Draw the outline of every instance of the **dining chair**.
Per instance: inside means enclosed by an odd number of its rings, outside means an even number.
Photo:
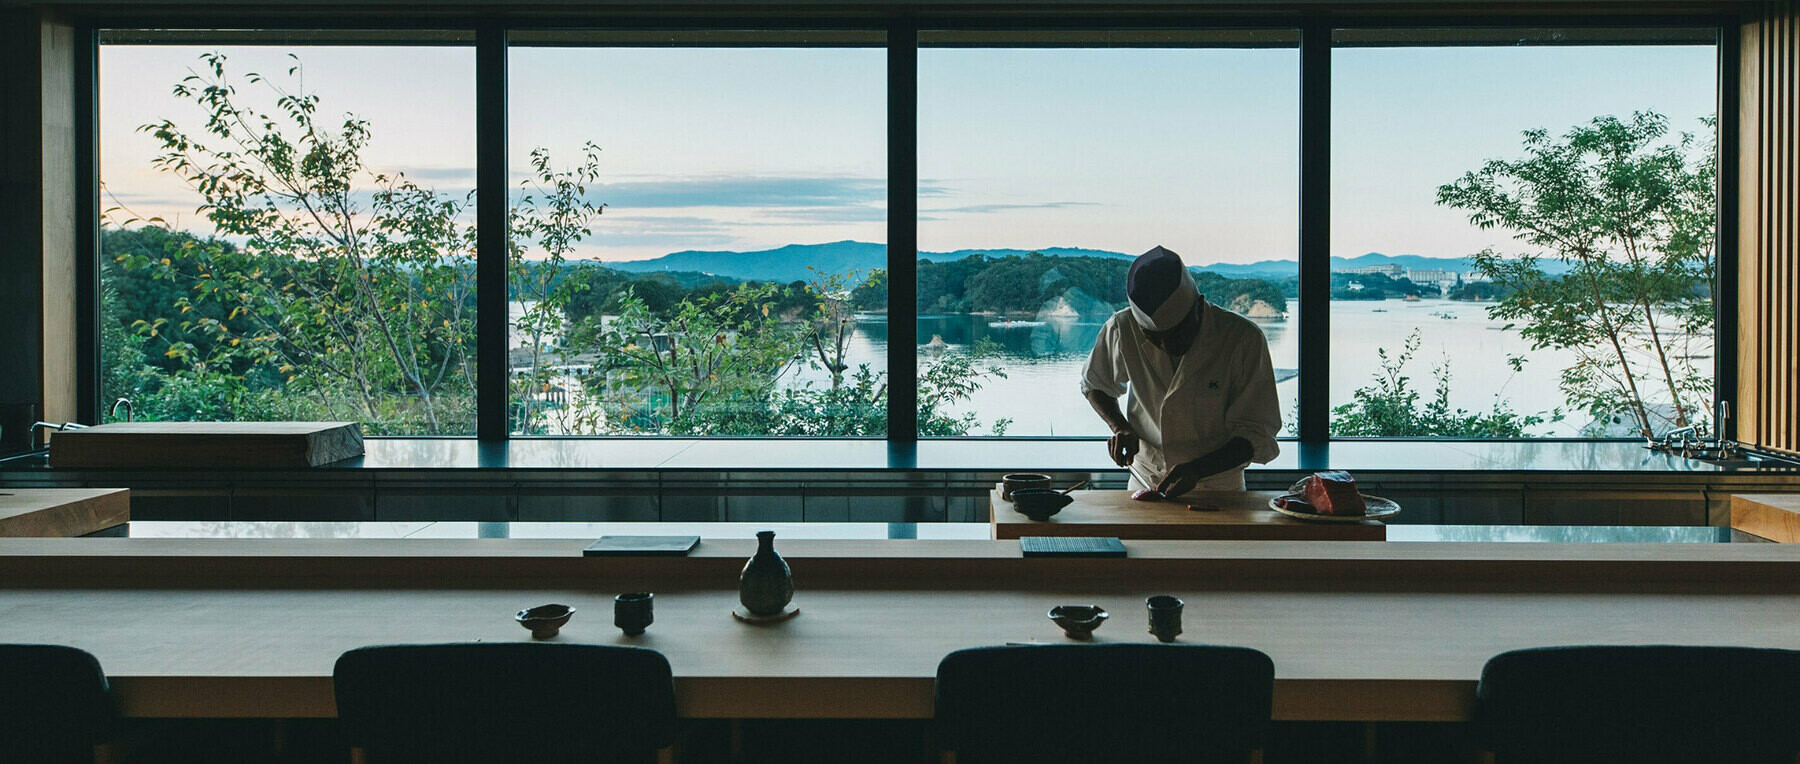
[[[28,644],[0,644],[0,762],[21,762],[44,763],[105,761],[107,751],[102,748],[115,730],[116,713],[106,677],[95,657],[83,650],[67,646]]]
[[[518,761],[531,763],[672,761],[676,719],[671,666],[663,655],[651,649],[601,645],[510,643],[371,646],[346,652],[337,661],[333,675],[338,714],[355,761],[373,764],[441,764]]]
[[[1472,731],[1486,761],[1537,764],[1639,764],[1713,762],[1794,764],[1800,744],[1800,651],[1733,647],[1646,646],[1571,646],[1516,650],[1489,659],[1478,684]]]
[[[1029,761],[1259,763],[1271,716],[1273,663],[1265,653],[1244,647],[1144,644],[985,646],[953,652],[944,658],[937,669],[935,727],[944,762],[959,764]]]

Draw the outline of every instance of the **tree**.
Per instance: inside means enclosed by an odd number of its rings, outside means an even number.
[[[583,146],[583,162],[572,169],[556,170],[547,151],[541,148],[531,151],[532,176],[520,182],[520,196],[509,210],[509,288],[521,307],[508,332],[523,343],[522,371],[508,368],[511,430],[515,432],[534,432],[546,410],[557,399],[550,395],[556,375],[550,360],[552,355],[566,363],[569,359],[560,342],[568,330],[567,308],[576,293],[590,286],[586,280],[564,278],[576,246],[592,233],[593,221],[603,213],[605,205],[587,199],[587,187],[599,181],[598,147],[589,142]],[[534,244],[542,257],[528,260]]]
[[[664,316],[654,312],[631,290],[623,300],[620,313],[609,320],[590,320],[575,337],[576,342],[593,349],[606,366],[605,376],[591,377],[603,398],[608,428],[693,433],[718,426],[717,417],[739,406],[760,410],[777,384],[800,358],[801,339],[798,327],[782,323],[773,308],[779,286],[747,283],[728,293],[681,300]]]
[[[1717,221],[1715,141],[1684,133],[1669,141],[1667,119],[1652,112],[1639,112],[1629,120],[1601,116],[1556,138],[1541,129],[1524,132],[1524,158],[1496,159],[1438,189],[1437,203],[1466,211],[1471,222],[1483,229],[1502,229],[1537,250],[1510,257],[1490,248],[1472,257],[1475,269],[1507,292],[1489,310],[1490,316],[1506,319],[1538,348],[1564,348],[1576,353],[1577,363],[1561,373],[1564,394],[1598,421],[1627,413],[1645,438],[1651,436],[1660,420],[1687,427],[1712,395],[1711,381],[1693,361],[1710,355],[1716,262],[1713,243]],[[1569,265],[1568,273],[1553,278],[1536,265],[1545,256]],[[1667,404],[1666,417],[1654,404]]]
[[[222,373],[242,385],[237,373],[249,365],[276,372],[284,393],[310,398],[325,415],[361,421],[375,432],[457,432],[472,429],[473,345],[473,227],[462,222],[473,195],[438,194],[403,177],[366,171],[361,156],[371,137],[368,123],[350,115],[334,126],[321,120],[319,96],[287,88],[255,72],[242,79],[274,95],[276,108],[268,113],[247,105],[227,72],[223,54],[202,54],[202,69],[174,86],[173,94],[200,107],[207,114],[203,129],[194,133],[168,119],[140,127],[161,145],[153,166],[181,179],[200,196],[199,208],[220,239],[188,239],[166,257],[124,254],[120,265],[180,285],[175,326],[209,341],[172,341],[163,355],[181,362],[196,379]],[[133,329],[152,338],[162,331],[156,321],[139,320]],[[139,222],[126,211],[114,209],[120,227]],[[301,69],[297,57],[288,77]]]
[[[1489,413],[1473,413],[1451,406],[1449,400],[1451,376],[1448,360],[1431,370],[1436,383],[1434,397],[1421,403],[1422,396],[1404,372],[1420,345],[1420,333],[1415,329],[1407,338],[1401,351],[1392,357],[1386,348],[1377,348],[1382,371],[1374,376],[1374,384],[1354,390],[1352,402],[1333,408],[1330,430],[1333,436],[1518,438],[1526,435],[1529,429],[1547,420],[1543,415],[1522,416],[1511,411],[1504,403],[1497,401]],[[1552,413],[1549,421],[1561,420],[1561,410]],[[1516,372],[1523,360],[1509,359]]]

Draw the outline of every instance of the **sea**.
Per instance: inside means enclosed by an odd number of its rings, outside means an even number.
[[[1410,302],[1392,299],[1375,301],[1334,301],[1331,305],[1330,401],[1334,407],[1352,401],[1355,389],[1373,385],[1381,369],[1381,350],[1396,359],[1411,332],[1419,332],[1419,347],[1402,371],[1423,401],[1435,396],[1437,368],[1448,372],[1450,405],[1473,412],[1488,412],[1499,402],[1517,414],[1550,416],[1561,408],[1565,417],[1530,428],[1530,436],[1578,437],[1590,419],[1585,413],[1571,411],[1559,386],[1562,370],[1576,362],[1573,351],[1532,348],[1530,342],[1486,312],[1491,303],[1429,299]],[[923,315],[918,318],[919,362],[927,365],[945,353],[962,352],[986,339],[994,352],[984,362],[1004,373],[981,377],[979,390],[952,409],[951,414],[974,413],[980,424],[972,434],[991,436],[1002,419],[1008,436],[1096,436],[1107,432],[1080,393],[1079,380],[1102,318],[1045,314],[1034,320],[1009,320],[991,315]],[[1284,318],[1256,320],[1269,344],[1288,434],[1293,432],[1299,385],[1299,305],[1291,299]],[[889,327],[884,315],[861,314],[848,347],[848,364],[886,371]],[[829,385],[829,375],[821,369],[801,367],[790,373],[783,385]],[[1514,371],[1507,359],[1524,358],[1523,367]],[[1709,373],[1711,358],[1696,360]]]

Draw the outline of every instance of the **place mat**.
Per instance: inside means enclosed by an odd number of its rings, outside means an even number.
[[[700,536],[624,536],[610,535],[601,537],[583,550],[583,556],[686,556],[696,547],[700,540]]]
[[[1019,541],[1024,557],[1126,557],[1126,550],[1118,537],[1060,537],[1022,536]]]

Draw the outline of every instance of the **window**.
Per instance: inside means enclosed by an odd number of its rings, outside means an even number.
[[[1462,30],[1340,30],[1332,57],[1331,430],[1335,436],[1632,437],[1710,421],[1713,395],[1713,306],[1716,284],[1716,30]]]
[[[472,47],[453,44],[346,45],[303,38],[291,44],[236,34],[113,31],[103,34],[98,75],[101,200],[101,375],[103,400],[129,399],[139,420],[351,420],[375,435],[471,434],[475,431],[474,196],[474,57]],[[454,35],[414,35],[432,43],[458,42]]]
[[[886,160],[886,54],[879,35],[841,36],[824,45],[817,34],[609,34],[605,36],[515,35],[509,55],[510,166],[516,183],[512,191],[511,423],[515,434],[881,436],[886,432],[885,380]]]
[[[1101,37],[941,33],[923,40],[919,58],[919,202],[918,324],[921,435],[1095,436],[1109,432],[1079,392],[1082,369],[1103,323],[1126,305],[1125,276],[1132,257],[1159,245],[1180,253],[1210,301],[1255,319],[1269,341],[1289,432],[1293,432],[1299,375],[1297,321],[1298,77],[1297,32],[1246,31],[1205,33],[1122,33]]]
[[[1253,319],[1269,342],[1287,437],[1625,438],[1711,423],[1716,378],[1733,376],[1734,337],[1714,337],[1714,314],[1734,275],[1719,264],[1719,145],[1737,115],[1720,112],[1720,26],[1503,26],[1414,27],[1361,19],[1310,38],[1329,22],[1303,14],[1207,28],[1127,28],[1128,19],[1032,30],[978,22],[918,32],[916,72],[888,68],[909,58],[913,25],[893,18],[830,22],[858,29],[763,28],[728,18],[646,20],[647,29],[320,30],[105,29],[97,53],[98,327],[77,356],[98,359],[98,409],[128,398],[137,420],[355,420],[371,435],[903,437],[912,416],[922,437],[1091,438],[1106,432],[1079,392],[1079,374],[1105,319],[1125,306],[1124,277],[1132,257],[1159,245],[1181,254],[1208,300]],[[889,217],[889,188],[917,171],[916,217]],[[508,169],[486,177],[485,240],[477,237],[476,167]],[[1329,163],[1302,126],[1329,114]],[[1329,191],[1331,214],[1301,219],[1301,204]],[[917,411],[889,411],[890,362],[896,399],[918,399]],[[890,262],[890,234],[911,250]],[[889,121],[917,110],[916,130]]]

